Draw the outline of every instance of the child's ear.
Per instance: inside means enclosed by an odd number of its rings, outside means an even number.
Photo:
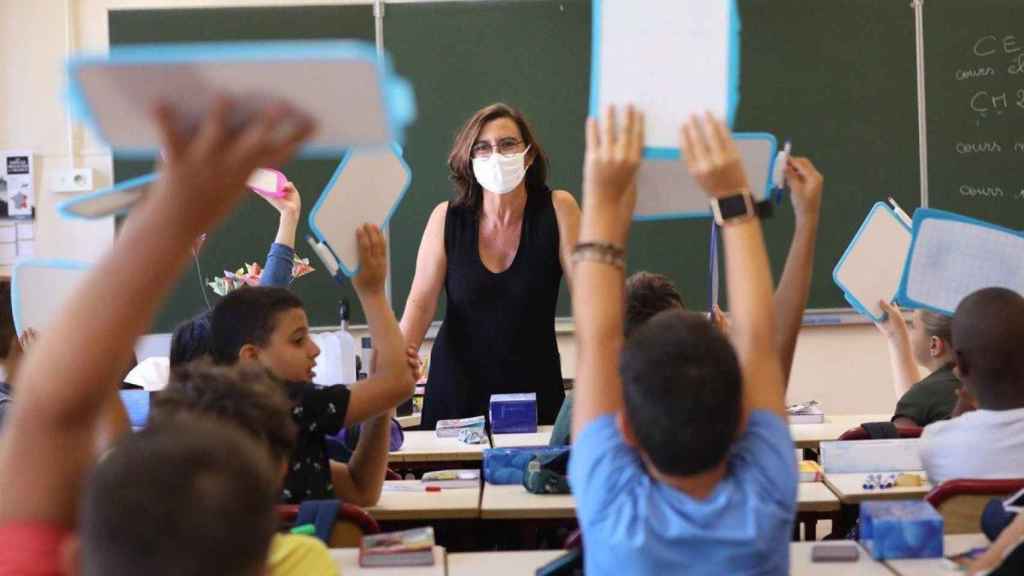
[[[946,350],[945,345],[942,339],[936,336],[932,336],[929,340],[929,349],[930,355],[934,358],[941,356]]]
[[[623,437],[623,441],[632,448],[638,448],[638,442],[635,434],[625,415],[625,411],[620,410],[616,415],[616,424]]]
[[[255,345],[251,344],[245,344],[240,348],[239,353],[239,359],[249,361],[258,359],[258,349]]]

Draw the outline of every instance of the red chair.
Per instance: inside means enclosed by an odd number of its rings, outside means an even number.
[[[867,431],[861,425],[846,431],[837,440],[844,441],[867,440],[871,439]],[[922,427],[896,427],[897,433],[899,438],[919,438],[922,431]]]
[[[386,475],[385,480],[403,480],[403,477],[398,473],[390,468],[386,468]]]
[[[362,536],[380,533],[380,527],[376,520],[360,507],[346,503],[342,503],[339,508],[336,521],[327,544],[331,548],[358,547],[361,541]],[[299,513],[299,505],[278,505],[277,510],[279,517],[284,524],[293,525]]]
[[[944,533],[949,534],[966,534],[979,532],[981,515],[988,502],[993,498],[1004,498],[1024,488],[1024,478],[1017,479],[956,479],[947,481],[936,487],[926,496],[926,500],[944,517]]]

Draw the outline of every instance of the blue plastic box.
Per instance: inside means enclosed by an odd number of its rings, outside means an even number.
[[[484,478],[487,483],[499,485],[521,485],[529,462],[534,458],[540,455],[561,453],[569,450],[569,446],[551,447],[537,446],[539,447],[525,447],[486,449],[483,452],[483,462]]]
[[[491,430],[493,434],[512,433],[535,433],[538,427],[537,400],[535,393],[521,393],[519,394],[496,394],[490,396],[490,416]]]
[[[939,558],[943,556],[943,518],[928,502],[917,500],[907,501],[875,501],[862,503],[860,507],[860,540],[862,544],[876,560],[923,558]]]

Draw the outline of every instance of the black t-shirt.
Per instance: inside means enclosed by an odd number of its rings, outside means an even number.
[[[290,462],[282,496],[285,502],[295,504],[305,500],[336,499],[331,476],[325,436],[337,434],[344,426],[350,395],[349,389],[343,385],[326,387],[305,383],[288,383],[289,396],[293,403],[292,416],[298,428],[297,445]]]
[[[956,390],[960,388],[961,384],[954,374],[952,364],[948,364],[934,372],[921,381],[912,386],[898,401],[893,418],[902,417],[909,418],[922,427],[934,422],[950,418],[957,401]]]

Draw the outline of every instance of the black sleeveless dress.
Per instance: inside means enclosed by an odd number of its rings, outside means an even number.
[[[528,192],[518,250],[510,267],[505,272],[493,273],[485,267],[479,255],[478,215],[469,209],[448,205],[444,234],[447,265],[445,284],[446,315],[432,349],[421,427],[433,431],[437,420],[487,415],[490,394],[536,392],[538,400],[538,419],[541,424],[553,423],[564,397],[560,363],[554,328],[554,320],[562,272],[559,256],[559,233],[550,189]]]

